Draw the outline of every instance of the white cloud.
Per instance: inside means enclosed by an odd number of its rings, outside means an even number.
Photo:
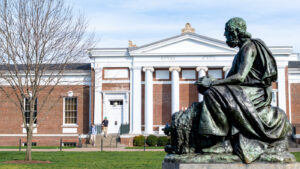
[[[296,52],[300,52],[300,1],[294,0],[285,1],[279,0],[267,0],[263,1],[253,0],[198,0],[106,0],[87,0],[83,1],[79,0],[70,0],[75,7],[85,12],[90,21],[89,27],[89,31],[95,31],[100,41],[97,47],[126,47],[129,39],[140,45],[179,34],[185,23],[190,22],[198,34],[204,35],[219,39],[224,41],[223,32],[225,22],[230,18],[236,16],[242,17],[247,21],[249,30],[254,37],[258,37],[264,40],[269,45],[290,45],[294,46]]]

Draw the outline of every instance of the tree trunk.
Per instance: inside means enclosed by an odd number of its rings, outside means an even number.
[[[28,126],[27,129],[27,142],[26,155],[26,159],[27,161],[31,161],[32,159],[31,153],[32,143],[32,130],[33,132],[32,127],[33,129],[32,124]]]

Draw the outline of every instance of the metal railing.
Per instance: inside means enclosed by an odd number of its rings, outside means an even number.
[[[97,124],[99,125],[95,125],[95,126],[97,130],[97,134],[101,134],[102,132],[102,124]]]
[[[128,134],[129,132],[129,124],[121,124],[120,129],[120,133],[119,131],[120,135],[124,134]]]

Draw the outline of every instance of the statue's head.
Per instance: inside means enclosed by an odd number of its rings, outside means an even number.
[[[233,17],[235,18],[231,18],[225,25],[225,30],[224,35],[226,38],[226,43],[231,47],[235,47],[239,45],[248,38],[251,38],[251,34],[246,31],[247,28],[246,23],[243,19],[238,17]]]

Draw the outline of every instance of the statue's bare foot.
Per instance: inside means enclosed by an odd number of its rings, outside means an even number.
[[[231,144],[229,140],[224,140],[226,141],[220,142],[208,148],[204,148],[203,147],[202,152],[209,153],[215,153],[219,154],[224,153],[232,153],[233,150]]]

